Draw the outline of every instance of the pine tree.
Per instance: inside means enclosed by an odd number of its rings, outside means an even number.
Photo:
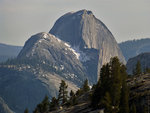
[[[129,113],[129,95],[127,86],[126,82],[123,82],[122,88],[121,91],[120,106],[120,113]]]
[[[40,113],[38,110],[38,108],[34,108],[36,109],[32,112],[35,113]]]
[[[29,113],[28,109],[26,108],[24,112],[25,113]]]
[[[147,107],[145,105],[143,110],[142,113],[148,113]]]
[[[43,110],[43,106],[41,102],[40,104],[37,105],[36,111],[39,111],[37,112],[41,113],[45,110]]]
[[[119,108],[120,106],[120,113],[129,113],[129,91],[127,86],[126,79],[127,75],[125,66],[123,64],[121,69],[122,75],[122,86],[121,93],[120,104]]]
[[[109,68],[109,64],[105,64],[107,65],[103,65],[101,69],[100,73],[99,77],[100,75],[98,83],[96,84],[92,95],[91,106],[95,108],[99,107],[100,105],[101,98],[103,98],[103,97],[108,90],[110,85],[109,82],[109,72],[110,72]]]
[[[140,60],[139,62],[138,60],[136,66],[135,71],[135,75],[140,75],[142,72]]]
[[[49,110],[50,108],[49,112],[50,111],[56,110],[59,104],[57,99],[54,97],[51,99],[50,106]]]
[[[124,110],[126,111],[122,113],[127,113],[129,112],[128,101],[128,95],[129,95],[127,86],[126,81],[127,74],[126,71],[126,67],[121,63],[117,57],[113,57],[115,58],[111,58],[110,62],[105,65],[102,66],[100,73],[100,78],[97,84],[93,93],[91,105],[92,105],[92,107],[96,108],[104,106],[105,110],[105,112],[110,113],[117,113],[122,110]]]
[[[82,87],[83,92],[87,92],[91,89],[90,88],[88,84],[88,82],[87,78],[84,82],[83,86]]]
[[[82,95],[83,94],[83,90],[82,89],[78,89],[76,92],[76,96],[78,97]]]
[[[111,75],[110,70],[110,66],[108,63],[101,68],[100,77],[101,89],[102,87],[101,92],[101,94],[104,96],[106,92],[110,92],[111,86],[111,78],[110,73]]]
[[[59,91],[58,100],[62,106],[63,105],[66,103],[67,103],[68,94],[67,87],[68,87],[64,80],[62,80],[60,84]]]
[[[136,107],[134,103],[131,105],[130,112],[131,113],[136,113]]]
[[[94,91],[93,92],[91,102],[91,106],[94,108],[98,108],[99,106],[100,101],[102,93],[101,95],[101,90],[102,92],[101,88],[102,89],[100,85],[100,80],[99,80],[96,86]]]
[[[49,106],[50,104],[48,96],[45,96],[45,97],[41,103],[39,104],[38,104],[33,113],[47,113],[49,110]]]
[[[112,106],[110,105],[112,105],[111,101],[112,103],[110,95],[108,92],[106,92],[104,98],[102,100],[102,105],[104,105],[105,109],[105,113],[111,113],[112,111]]]
[[[69,102],[69,105],[76,105],[77,103],[77,98],[74,92],[71,90],[70,92],[70,96],[69,100],[68,104]]]
[[[43,110],[43,112],[48,112],[49,110],[49,106],[50,104],[48,96],[46,95],[42,102]]]
[[[145,70],[145,73],[150,73],[150,68],[147,67]]]
[[[116,110],[117,113],[119,111],[119,107],[120,99],[122,80],[121,75],[121,66],[122,64],[120,63],[118,58],[116,57],[112,58],[111,58],[110,62],[105,65],[102,66],[100,73],[100,78],[99,82],[97,86],[93,94],[92,99],[92,107],[94,104],[95,108],[96,106],[98,107],[101,103],[101,99],[103,99],[106,94],[107,91],[110,95],[112,103],[111,101],[112,106],[111,104],[111,106]]]
[[[75,94],[71,89],[70,93],[70,97],[74,96]]]
[[[110,75],[111,77],[110,82],[111,80],[110,95],[112,99],[112,106],[114,106],[114,110],[115,108],[117,113],[119,109],[118,110],[120,101],[121,87],[121,63],[120,63],[118,58],[117,57],[113,57],[115,58],[112,58],[110,62],[110,66],[111,70],[109,71],[111,71]]]

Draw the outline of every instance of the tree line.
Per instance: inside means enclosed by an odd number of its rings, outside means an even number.
[[[45,96],[45,97],[41,103],[37,105],[37,106],[33,112],[34,113],[47,113],[54,110],[60,109],[67,106],[73,106],[79,104],[78,99],[80,96],[88,92],[92,93],[91,94],[91,96],[88,101],[91,103],[89,107],[91,107],[93,109],[103,109],[104,111],[104,113],[138,113],[136,110],[136,103],[128,101],[130,100],[129,93],[130,95],[130,91],[126,81],[127,81],[128,75],[126,71],[126,66],[120,62],[118,58],[116,57],[114,57],[110,59],[110,62],[102,66],[101,71],[100,69],[99,79],[97,83],[98,84],[93,85],[91,89],[90,88],[88,84],[88,80],[86,79],[83,84],[82,87],[75,92],[74,93],[71,89],[69,96],[68,93],[68,89],[67,91],[68,86],[63,79],[61,82],[59,88],[59,93],[57,99],[56,97],[52,97],[51,102],[48,97],[49,96]],[[142,71],[141,72],[141,67],[139,62],[138,61],[135,69],[134,72],[135,75],[140,75]],[[146,109],[143,108],[143,113],[146,113]],[[25,113],[28,113],[28,111],[26,108]]]
[[[89,85],[88,84],[88,80],[86,79],[83,84],[82,87],[75,92],[71,90],[68,96],[68,86],[64,80],[61,80],[61,82],[59,87],[59,91],[58,98],[54,97],[52,97],[51,101],[50,101],[48,96],[45,96],[41,103],[38,104],[33,112],[34,113],[50,113],[48,112],[63,108],[65,105],[65,107],[68,106],[66,107],[72,106],[78,104],[78,102],[77,98],[83,94],[89,91],[90,89]],[[28,113],[28,109],[25,109],[24,113]]]
[[[132,74],[133,76],[137,76],[142,74],[146,74],[150,73],[150,68],[149,67],[145,67],[143,70],[140,62],[139,60],[138,60],[134,68],[133,69]]]

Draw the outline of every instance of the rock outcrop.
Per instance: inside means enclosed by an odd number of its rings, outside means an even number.
[[[92,48],[97,50],[98,52],[99,58],[98,63],[99,61],[98,68],[99,70],[101,66],[109,61],[111,57],[118,56],[121,61],[121,62],[125,63],[125,60],[116,41],[114,37],[107,27],[106,28],[105,24],[95,17],[91,11],[83,10],[82,10],[75,12],[71,12],[64,15],[58,19],[50,31],[50,33],[56,36],[62,40],[69,43],[72,47],[77,47],[82,51],[87,48],[90,49]]]
[[[136,76],[128,78],[127,82],[130,89],[130,103],[134,103],[136,105],[136,109],[139,113],[143,113],[145,108],[148,109],[150,106],[149,102],[150,96],[150,72],[149,74],[147,73],[148,74],[143,74],[139,76]]]
[[[38,33],[30,38],[26,43],[22,50],[18,56],[18,59],[28,59],[33,60],[38,59],[41,65],[47,65],[47,67],[52,68],[51,72],[59,74],[60,76],[72,81],[76,84],[80,86],[85,79],[87,78],[86,75],[86,70],[83,66],[79,59],[80,59],[80,53],[78,53],[68,44],[60,40],[56,37],[55,36],[48,33]]]

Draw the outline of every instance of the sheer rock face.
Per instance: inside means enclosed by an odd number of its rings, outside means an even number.
[[[22,50],[18,56],[18,59],[39,59],[39,62],[40,60],[42,64],[46,65],[46,64],[56,69],[57,72],[60,72],[59,75],[75,83],[75,84],[80,86],[86,78],[88,78],[90,83],[94,84],[97,80],[97,68],[96,68],[98,64],[98,50],[94,49],[84,48],[84,50],[79,50],[81,49],[77,46],[72,47],[72,46],[56,37],[54,35],[47,33],[38,33],[30,38],[25,44],[25,45]]]
[[[121,61],[121,62],[125,63],[125,60],[115,39],[112,34],[104,24],[105,23],[103,23],[95,17],[91,11],[83,10],[80,11],[72,13],[68,13],[59,18],[56,22],[53,27],[50,31],[50,33],[56,36],[62,40],[68,42],[72,46],[76,46],[80,47],[81,50],[84,50],[84,48],[89,48],[89,49],[93,48],[99,51],[98,53],[99,55],[99,64],[98,69],[104,64],[109,61],[111,57],[118,56]]]

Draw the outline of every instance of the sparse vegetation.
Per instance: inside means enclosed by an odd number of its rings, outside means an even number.
[[[115,57],[110,60],[110,62],[106,64],[101,68],[99,81],[98,81],[96,85],[93,85],[93,87],[90,91],[90,88],[88,84],[88,80],[86,79],[80,89],[79,88],[76,92],[70,91],[70,95],[68,97],[68,92],[67,88],[68,86],[63,79],[60,84],[58,98],[53,97],[50,102],[47,96],[44,99],[40,104],[38,104],[34,111],[34,113],[46,113],[50,111],[56,110],[60,110],[68,107],[80,105],[81,100],[79,99],[85,98],[82,96],[88,94],[89,97],[83,102],[91,103],[91,106],[87,106],[87,108],[91,107],[93,110],[100,109],[104,110],[105,113],[138,113],[142,112],[145,113],[147,112],[147,108],[145,106],[141,106],[139,99],[145,94],[141,95],[131,93],[127,84],[127,78],[126,67],[121,63],[117,57]],[[140,69],[140,65],[138,62],[135,73],[139,74],[141,73]],[[129,78],[134,80],[132,77]],[[133,85],[132,89],[135,87]],[[90,97],[89,99],[90,95],[92,95],[91,98]]]
[[[59,91],[58,100],[60,105],[62,105],[62,106],[66,104],[68,100],[68,94],[67,87],[68,87],[64,80],[62,80],[60,84]]]
[[[134,71],[133,69],[133,74],[138,76],[142,74],[141,64],[140,61],[137,61],[137,63],[135,69]]]
[[[120,63],[118,58],[117,57],[113,57],[110,62],[103,66],[101,69],[99,82],[98,82],[95,90],[93,94],[92,102],[92,106],[95,108],[104,108],[106,113],[114,113],[112,112],[118,113],[123,111],[124,109],[126,113],[130,112],[129,111],[128,104],[128,93],[127,89],[128,89],[126,84],[126,80],[127,74],[125,69],[126,69],[124,65]],[[124,91],[125,90],[127,91]]]
[[[68,87],[64,80],[62,80],[60,84],[58,98],[53,97],[50,102],[48,96],[45,96],[45,97],[41,103],[37,105],[37,106],[33,112],[34,113],[48,113],[50,111],[56,110],[62,108],[60,107],[72,106],[78,104],[77,98],[87,92],[91,90],[90,89],[88,85],[88,80],[86,79],[83,84],[81,88],[75,93],[71,90],[70,92],[70,96],[68,96],[68,92],[67,89]]]

